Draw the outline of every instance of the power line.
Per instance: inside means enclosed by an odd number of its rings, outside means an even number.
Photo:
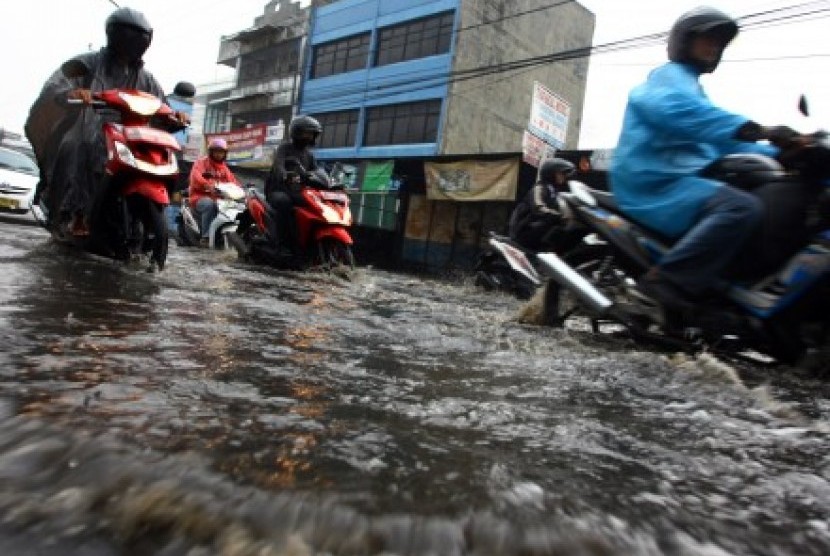
[[[456,71],[443,75],[427,78],[415,89],[409,88],[401,89],[412,83],[411,72],[401,71],[391,77],[406,76],[408,79],[390,80],[370,91],[365,88],[365,83],[360,83],[348,88],[336,85],[316,90],[315,93],[322,95],[328,94],[341,96],[356,95],[363,95],[363,101],[377,101],[404,92],[410,93],[507,72],[522,70],[529,71],[542,64],[569,61],[594,55],[618,52],[662,44],[668,36],[668,32],[657,32],[627,39],[614,41],[600,45],[584,47],[497,64]],[[830,7],[794,13],[786,13],[798,8],[826,4],[826,2],[808,2],[797,5],[748,15],[737,19],[747,22],[742,28],[749,30],[816,19],[830,15]],[[338,109],[352,108],[351,104]],[[508,77],[516,77],[516,73]],[[339,110],[335,108],[329,111]]]
[[[416,89],[410,88],[411,82],[419,77],[404,69],[387,75],[382,83],[369,90],[363,81],[348,88],[338,84],[318,89],[315,94],[342,97],[361,95],[363,102],[371,101],[376,102],[404,92],[408,93],[426,90],[499,74],[510,74],[489,83],[488,85],[515,77],[544,64],[571,61],[596,55],[618,52],[664,44],[669,32],[656,32],[626,39],[613,41],[599,45],[583,47],[507,62],[452,72],[442,75],[424,78]],[[800,3],[786,7],[768,10],[737,18],[745,31],[823,18],[830,15],[830,8],[825,0]],[[510,15],[500,19],[459,28],[456,32],[467,30],[571,3],[574,0],[567,0]],[[353,101],[348,105],[326,109],[332,111],[353,108]],[[310,55],[304,69],[311,63]],[[462,90],[452,94],[463,94]]]

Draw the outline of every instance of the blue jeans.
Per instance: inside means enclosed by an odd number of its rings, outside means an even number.
[[[666,254],[658,264],[658,270],[666,279],[693,294],[701,294],[713,290],[723,290],[725,286],[721,279],[721,275],[746,241],[759,225],[765,209],[758,198],[741,190],[724,185],[706,202],[694,225]]]
[[[218,213],[218,208],[215,200],[208,197],[201,197],[193,208],[195,213],[200,217],[200,229],[202,238],[209,238],[209,228]]]

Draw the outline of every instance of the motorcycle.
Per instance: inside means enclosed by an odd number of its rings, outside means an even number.
[[[246,208],[240,216],[238,230],[227,236],[243,260],[261,264],[267,264],[278,268],[301,269],[318,265],[326,269],[341,265],[353,268],[355,264],[352,248],[353,242],[348,230],[352,223],[349,199],[342,185],[333,182],[323,169],[307,172],[297,161],[293,161],[298,171],[288,173],[289,183],[297,184],[304,203],[293,206],[297,230],[297,241],[300,252],[288,254],[278,249],[278,240],[271,235],[276,228],[276,213],[268,203],[264,195],[252,187],[248,188],[245,202]]]
[[[152,119],[163,121],[168,129],[174,131],[185,128],[175,120],[174,111],[160,99],[148,93],[136,90],[112,89],[94,93],[91,107],[95,109],[114,109],[120,113],[120,123],[105,122],[102,129],[107,151],[104,180],[100,198],[96,199],[89,216],[90,233],[86,236],[73,236],[66,234],[57,218],[50,219],[45,197],[40,200],[35,216],[57,241],[78,247],[90,253],[127,262],[149,256],[148,272],[164,269],[167,256],[168,230],[164,211],[169,202],[168,190],[176,180],[179,170],[175,152],[180,150],[179,144],[170,132],[149,126]],[[184,96],[192,96],[195,90],[191,84],[183,82],[176,85],[176,92]],[[67,100],[70,105],[82,105],[82,100]]]
[[[493,248],[484,251],[479,257],[474,267],[475,277],[475,285],[490,291],[496,290],[505,292],[524,300],[531,298],[538,287],[543,283],[539,271],[533,264],[536,260],[535,253],[526,249],[510,238],[490,231],[488,241]]]
[[[797,363],[810,354],[826,354],[830,348],[830,139],[825,131],[804,137],[810,142],[793,153],[786,170],[775,160],[758,155],[730,155],[712,164],[705,174],[757,195],[766,206],[768,222],[786,222],[786,226],[765,226],[748,242],[728,274],[730,285],[727,291],[696,307],[693,315],[664,310],[660,304],[643,296],[636,287],[638,279],[671,247],[671,241],[637,224],[619,210],[611,193],[593,190],[578,182],[571,183],[571,192],[562,195],[568,207],[566,218],[598,235],[605,243],[604,248],[564,259],[553,253],[539,253],[535,262],[549,280],[544,299],[545,321],[560,325],[573,315],[588,316],[596,333],[605,322],[623,326],[636,339],[693,351],[703,349],[736,355],[749,351],[763,353],[783,363]]]
[[[531,298],[544,281],[541,270],[538,265],[537,251],[528,249],[509,237],[490,231],[488,241],[491,248],[484,251],[479,257],[474,267],[476,285],[490,291],[495,290],[503,291],[524,300]],[[570,228],[555,226],[547,232],[547,238],[543,238],[541,245],[556,246],[556,251],[566,258],[572,257],[571,252],[592,249],[599,243],[595,237],[585,237],[587,232],[579,228]]]
[[[235,183],[230,182],[217,183],[214,187],[217,194],[217,215],[211,224],[208,233],[209,247],[213,249],[223,249],[228,247],[227,235],[238,230],[238,219],[246,207],[244,200],[246,196],[245,190]],[[176,217],[177,229],[177,238],[180,245],[185,246],[199,246],[202,235],[199,216],[190,205],[188,197],[185,195],[182,200],[181,213]]]

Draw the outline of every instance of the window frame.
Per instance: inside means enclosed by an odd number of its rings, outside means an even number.
[[[356,146],[357,134],[360,118],[360,110],[357,108],[316,114],[312,116],[321,123],[323,130],[318,142],[317,147],[322,149],[329,148],[348,148]]]
[[[428,99],[428,100],[368,107],[366,109],[366,124],[363,136],[363,146],[370,147],[378,146],[432,143],[437,143],[443,99]]]
[[[449,11],[376,29],[377,30],[376,46],[373,58],[373,66],[378,67],[425,57],[449,53],[451,47],[455,18],[455,11]]]
[[[371,32],[365,32],[312,46],[312,61],[310,73],[310,79],[320,78],[358,70],[366,68],[371,44]]]

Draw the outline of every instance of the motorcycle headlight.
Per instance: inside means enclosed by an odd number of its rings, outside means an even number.
[[[118,158],[123,162],[133,167],[136,167],[136,161],[132,153],[128,147],[121,142],[115,141],[114,144],[114,149]]]

